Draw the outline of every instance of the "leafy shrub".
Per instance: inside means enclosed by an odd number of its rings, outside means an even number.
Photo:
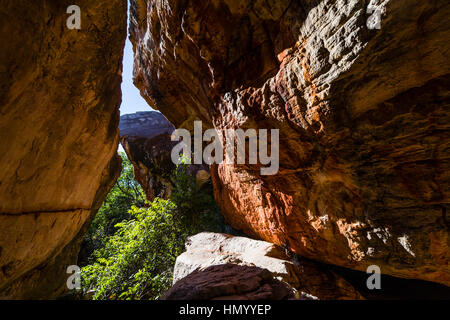
[[[79,260],[79,265],[85,265],[88,261],[88,257],[92,254],[94,250],[103,247],[105,241],[112,235],[117,231],[115,225],[124,220],[132,218],[128,211],[134,206],[140,207],[145,205],[145,194],[141,186],[134,180],[133,173],[133,167],[130,161],[124,152],[118,152],[122,159],[122,171],[118,180],[107,196],[104,202],[92,222],[84,238]]]
[[[185,240],[188,236],[205,230],[218,232],[223,231],[223,223],[217,206],[209,191],[198,190],[193,177],[188,172],[186,165],[178,165],[174,175],[175,188],[170,200],[165,200],[158,198],[144,207],[132,206],[128,213],[133,218],[122,221],[114,226],[118,230],[104,242],[104,246],[96,250],[91,257],[91,264],[82,268],[82,275],[83,287],[85,291],[94,290],[93,299],[158,299],[171,285],[176,257],[183,252]]]
[[[82,273],[86,285],[93,286],[96,291],[94,299],[129,299],[156,298],[161,289],[170,285],[170,276],[168,272],[175,262],[175,257],[182,252],[182,244],[179,239],[180,229],[176,224],[173,215],[175,207],[171,201],[157,198],[146,208],[133,207],[130,213],[136,218],[117,224],[118,231],[108,239],[104,248],[93,253],[97,261],[93,264],[83,268]]]
[[[212,231],[222,231],[224,223],[218,207],[212,195],[213,193],[212,185],[203,186],[200,190],[196,183],[195,179],[188,171],[188,165],[184,164],[177,166],[174,176],[175,186],[170,199],[175,203],[177,209],[175,213],[177,221],[179,220],[185,232],[191,235],[207,230]]]

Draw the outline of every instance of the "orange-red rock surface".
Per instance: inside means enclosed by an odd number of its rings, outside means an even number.
[[[380,12],[381,30],[368,23],[367,1],[303,0],[236,1],[232,0],[202,1],[154,1],[132,0],[131,35],[135,51],[135,82],[151,106],[158,109],[177,127],[192,128],[194,119],[202,120],[205,128],[280,128],[280,170],[276,176],[261,176],[256,166],[219,165],[211,167],[216,198],[228,222],[234,227],[259,238],[290,248],[298,254],[320,261],[365,271],[368,265],[379,264],[383,273],[400,277],[424,279],[450,285],[450,241],[448,207],[450,200],[450,141],[449,136],[450,26],[448,22],[450,6],[446,1],[395,0],[371,1]]]
[[[0,298],[47,298],[56,296],[66,289],[67,267],[76,263],[80,242],[86,227],[120,172],[120,161],[116,155],[119,136],[118,126],[119,116],[122,53],[126,34],[126,2],[121,0],[105,1],[76,1],[81,10],[81,30],[70,30],[66,27],[67,9],[72,3],[67,1],[15,1],[2,1],[0,12],[0,130]]]
[[[450,285],[449,250],[450,156],[449,128],[450,36],[450,5],[445,1],[395,0],[362,1],[306,0],[239,1],[235,0],[189,1],[131,0],[131,35],[135,52],[135,82],[150,105],[158,109],[177,127],[192,129],[194,119],[202,120],[204,128],[280,129],[280,170],[276,176],[261,176],[257,165],[214,165],[211,169],[216,198],[227,221],[235,228],[315,260],[364,271],[368,265],[379,264],[383,273],[400,277],[422,279]],[[53,298],[65,290],[67,265],[75,264],[80,241],[85,229],[120,172],[117,155],[122,50],[126,34],[126,1],[78,1],[82,15],[81,30],[68,30],[66,26],[68,2],[52,0],[37,2],[18,0],[4,2],[0,8],[0,201],[0,298]],[[367,23],[369,2],[379,10],[381,30]],[[254,286],[257,295],[264,282]]]

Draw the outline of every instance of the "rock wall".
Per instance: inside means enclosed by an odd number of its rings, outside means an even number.
[[[194,119],[203,120],[203,127],[213,127],[220,131],[229,128],[280,129],[280,170],[276,176],[260,176],[257,165],[214,165],[212,171],[216,198],[228,223],[250,235],[287,247],[299,254],[319,261],[364,271],[371,264],[379,265],[383,273],[406,278],[417,278],[450,285],[448,205],[450,201],[449,95],[450,63],[448,58],[450,31],[448,20],[450,6],[446,1],[391,0],[353,1],[315,0],[293,1],[288,0],[250,1],[221,0],[213,1],[153,1],[131,0],[131,36],[135,52],[135,83],[151,106],[159,110],[177,127],[192,129]],[[376,28],[376,18],[367,13],[369,6],[374,6],[379,14],[381,30]]]
[[[121,64],[126,33],[126,2],[121,0],[103,1],[76,1],[81,10],[81,30],[69,30],[65,24],[70,15],[65,12],[72,2],[55,0],[35,1],[2,1],[0,9],[0,36],[2,47],[0,56],[0,180],[0,298],[21,299],[48,298],[56,296],[65,290],[68,265],[75,264],[81,239],[88,224],[120,173],[120,160],[116,155],[119,138],[118,126],[121,95]]]

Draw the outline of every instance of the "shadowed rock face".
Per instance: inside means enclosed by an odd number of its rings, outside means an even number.
[[[173,176],[176,166],[173,162],[171,156],[172,149],[178,142],[171,140],[171,135],[174,130],[173,125],[159,112],[150,111],[148,112],[139,112],[121,116],[119,128],[121,137],[120,141],[129,158],[133,165],[135,178],[143,188],[146,194],[147,200],[152,200],[156,197],[168,198],[173,190]],[[200,187],[210,178],[209,167],[205,165],[189,165],[188,170],[192,175],[196,177],[197,186]]]
[[[268,270],[252,266],[243,266],[232,264],[223,264],[208,267],[203,270],[196,270],[183,279],[176,283],[162,298],[162,300],[281,300],[293,298],[293,294],[292,289],[286,284],[274,278]]]
[[[76,3],[81,9],[81,30],[69,30],[66,25],[68,1],[14,1],[3,1],[0,10],[0,36],[2,47],[0,54],[0,189],[0,298],[51,298],[64,291],[67,277],[66,270],[69,265],[75,264],[81,239],[88,224],[120,172],[120,160],[116,155],[119,137],[118,133],[122,53],[126,34],[126,2],[121,0],[105,1],[80,0]]]
[[[134,178],[138,181],[145,191],[147,199],[152,200],[156,197],[168,198],[173,188],[171,180],[175,166],[171,160],[171,152],[172,148],[177,143],[171,141],[171,134],[174,128],[166,118],[160,112],[141,112],[121,116],[120,126],[119,124],[121,138],[120,141],[129,158],[133,165],[134,171]]]
[[[296,1],[154,1],[132,0],[131,35],[135,51],[135,82],[151,106],[159,110],[177,127],[192,128],[194,119],[201,119],[206,127],[214,127],[220,131],[229,128],[280,128],[280,172],[274,176],[260,176],[258,166],[214,165],[211,170],[217,200],[228,223],[250,235],[290,248],[298,254],[328,263],[365,271],[368,265],[379,264],[382,272],[400,277],[424,279],[450,285],[448,204],[450,200],[449,94],[450,64],[448,57],[450,32],[450,5],[444,1],[397,0],[372,1],[381,12],[381,29],[368,29],[367,2],[322,0]]]

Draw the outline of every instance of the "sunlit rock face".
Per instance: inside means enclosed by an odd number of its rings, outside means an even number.
[[[116,155],[119,137],[118,133],[122,53],[126,35],[126,2],[121,0],[103,1],[76,1],[81,10],[81,30],[68,30],[66,22],[69,17],[65,10],[73,3],[66,1],[14,1],[2,1],[0,12],[2,50],[0,55],[0,190],[0,298],[46,298],[55,297],[66,289],[67,267],[76,263],[79,245],[86,226],[120,173],[120,160]]]
[[[325,262],[364,271],[370,265],[379,265],[382,272],[400,277],[424,279],[450,285],[448,204],[450,200],[449,71],[450,6],[447,2],[414,0],[394,1],[271,0],[267,1],[152,1],[132,0],[131,37],[135,52],[135,82],[151,106],[159,110],[177,127],[192,128],[194,118],[202,120],[204,127],[224,128],[276,128],[280,130],[280,170],[275,176],[261,176],[256,166],[216,165],[211,168],[216,198],[228,223],[250,235],[287,247],[301,255]],[[374,17],[367,13],[369,3],[377,9]],[[379,17],[381,30],[375,23]]]

